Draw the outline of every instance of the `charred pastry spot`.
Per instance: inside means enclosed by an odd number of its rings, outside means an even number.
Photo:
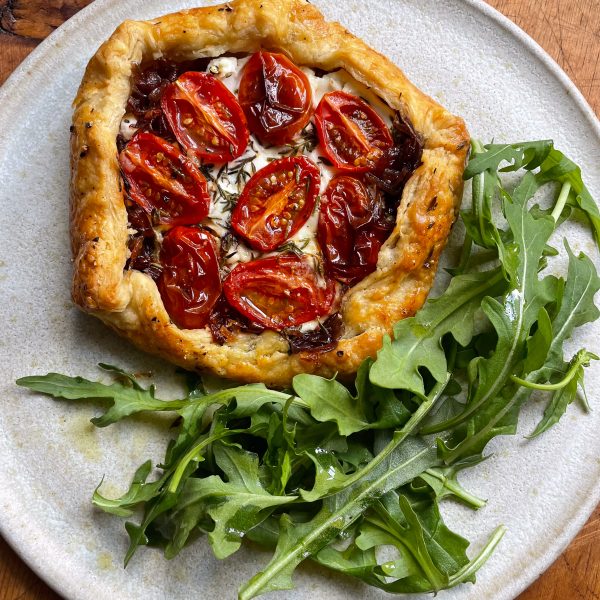
[[[71,125],[69,128],[70,133],[74,133],[75,129],[74,125]]]
[[[83,145],[81,151],[79,155],[81,159],[88,155],[89,150],[89,146],[85,145]]]
[[[336,353],[338,357],[343,357],[344,355],[344,351],[340,350],[339,349]]]
[[[93,124],[90,122],[86,122],[85,124],[85,128],[88,129],[92,128]]]
[[[151,321],[154,322],[158,322],[158,318],[155,316],[151,318]]]
[[[436,209],[437,207],[437,195],[431,199],[431,200],[427,208],[427,212],[430,212]]]
[[[98,236],[92,239],[94,240],[91,240],[95,243],[97,243],[99,241],[99,237]]]

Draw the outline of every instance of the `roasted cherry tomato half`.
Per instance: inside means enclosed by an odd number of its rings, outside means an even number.
[[[126,181],[126,186],[130,197],[150,215],[155,224],[175,225],[192,224],[200,222],[208,215],[210,202],[206,180],[197,167],[174,145],[151,133],[143,132],[137,134],[125,147],[120,154],[119,159],[121,169]]]
[[[365,102],[356,96],[341,90],[324,94],[315,112],[315,120],[318,138],[326,155],[337,168],[350,172],[364,172],[372,169],[384,150],[392,146],[393,142],[389,129],[379,115]]]
[[[250,130],[263,143],[281,145],[289,142],[308,122],[312,114],[312,91],[307,76],[283,54],[265,52],[261,50],[252,55],[244,67],[238,94],[240,102],[246,116]]]
[[[254,248],[263,251],[269,251],[278,247],[299,230],[312,214],[320,186],[320,172],[317,166],[306,157],[298,156],[275,160],[252,176],[245,186],[233,211],[231,221],[232,228]]]
[[[186,329],[195,329],[204,327],[207,322],[212,308],[220,296],[222,289],[214,240],[210,234],[198,228],[186,227],[174,227],[164,238],[160,255],[162,271],[157,283],[165,307],[172,320],[178,327]]]
[[[222,82],[211,74],[198,72],[187,72],[166,87],[161,100],[161,107],[178,142],[192,155],[206,161],[219,163],[228,162],[240,156],[246,150],[249,135],[244,114],[236,98],[225,86]]]
[[[320,282],[309,260],[295,255],[286,253],[245,263],[238,264],[231,272],[223,284],[224,292],[228,302],[243,315],[252,321],[270,329],[279,330],[296,326],[329,313],[336,296],[336,284],[332,281]]]
[[[375,270],[380,248],[394,227],[393,216],[385,210],[383,200],[378,196],[372,196],[361,181],[351,176],[341,175],[331,180],[322,199],[319,216],[317,236],[325,259],[326,269],[329,275],[346,284],[353,285]]]

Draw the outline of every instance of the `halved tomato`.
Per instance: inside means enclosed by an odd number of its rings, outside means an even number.
[[[298,156],[275,160],[252,176],[245,186],[233,211],[231,221],[232,228],[254,248],[263,251],[269,251],[277,248],[300,229],[312,214],[320,185],[320,172],[318,167],[306,157]]]
[[[317,235],[325,260],[327,272],[336,279],[349,285],[353,285],[375,270],[380,248],[394,227],[393,216],[387,212],[380,196],[371,195],[360,180],[351,176],[341,175],[331,180],[326,190],[321,203]]]
[[[309,259],[287,253],[244,263],[238,264],[231,272],[223,284],[224,294],[231,305],[250,320],[267,328],[279,331],[289,327],[294,327],[328,313],[332,306],[336,296],[336,285],[331,279],[321,285]]]
[[[247,147],[249,135],[244,114],[236,98],[221,81],[211,74],[198,72],[187,72],[166,87],[161,100],[161,107],[178,142],[193,156],[211,162],[221,163],[230,161],[240,156]]]
[[[198,228],[186,227],[174,227],[164,238],[160,255],[162,271],[157,283],[165,307],[173,322],[180,328],[195,329],[204,327],[208,321],[210,312],[220,295],[222,290],[214,238],[208,233]]]
[[[238,94],[240,102],[246,116],[250,130],[263,143],[281,145],[289,142],[308,122],[312,114],[312,91],[307,76],[283,54],[272,53],[261,50],[252,55],[244,67]]]
[[[208,215],[210,202],[206,180],[195,165],[174,145],[151,133],[140,132],[123,149],[119,157],[120,166],[126,182],[126,187],[130,197],[151,216],[154,224],[175,225],[192,224],[200,222]]]
[[[334,91],[324,95],[315,111],[315,121],[318,137],[326,155],[337,168],[350,172],[365,172],[372,168],[385,150],[394,144],[389,130],[375,110],[359,97],[343,91]]]

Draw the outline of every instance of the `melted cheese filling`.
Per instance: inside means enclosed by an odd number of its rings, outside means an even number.
[[[209,215],[201,224],[213,232],[222,244],[230,230],[231,212],[245,184],[252,175],[275,159],[296,154],[304,155],[319,167],[321,176],[319,195],[323,194],[329,182],[338,172],[323,161],[321,147],[310,144],[310,138],[299,135],[291,145],[264,147],[251,133],[249,143],[243,155],[227,165],[204,166],[211,200]],[[343,69],[318,77],[313,70],[307,67],[300,67],[308,79],[312,89],[314,109],[326,93],[340,90],[362,97],[390,127],[394,114],[387,104],[366,86],[357,81]],[[317,229],[319,214],[318,200],[312,215],[297,233],[289,238],[286,245],[314,260],[316,273],[322,273],[322,255],[317,239]],[[243,68],[249,58],[220,57],[211,60],[207,67],[207,71],[218,77],[236,97]],[[238,264],[277,254],[277,251],[266,253],[252,249],[239,239],[229,248],[225,248],[223,270],[225,275]],[[120,132],[125,140],[131,139],[137,130],[135,117],[128,113],[122,119]],[[310,331],[319,327],[319,320],[302,324],[301,331]],[[326,282],[319,274],[317,278],[319,286],[325,287]],[[313,130],[312,137],[316,142],[316,134]],[[307,128],[315,129],[310,123]]]

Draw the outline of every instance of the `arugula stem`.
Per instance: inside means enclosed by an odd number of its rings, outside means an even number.
[[[481,396],[477,397],[478,390],[460,414],[439,423],[431,425],[420,430],[421,436],[445,431],[463,423],[468,419],[482,406],[497,395],[512,375],[510,372],[518,355],[518,350],[522,343],[525,333],[524,328],[525,312],[526,308],[525,304],[527,275],[525,271],[520,278],[519,284],[506,294],[503,303],[506,308],[510,299],[517,304],[517,309],[513,304],[510,309],[515,312],[513,318],[515,322],[514,329],[516,333],[510,343],[510,347],[505,350],[505,361],[500,372],[496,376],[495,380]]]
[[[530,381],[526,379],[519,378],[518,376],[511,375],[511,380],[516,383],[524,387],[544,391],[554,391],[559,390],[567,386],[577,375],[579,368],[589,366],[590,362],[590,359],[598,360],[598,357],[594,354],[581,349],[571,361],[571,365],[569,369],[562,380],[554,384],[542,384],[535,381]]]
[[[485,191],[485,186],[484,171],[474,176],[473,183],[472,211],[476,215],[479,225],[479,231],[482,232],[485,230],[485,224],[483,220],[483,212],[482,208]],[[473,156],[483,153],[485,149],[484,149],[483,145],[479,140],[473,139],[472,142]]]
[[[362,478],[384,460],[409,436],[428,413],[440,397],[447,385],[450,378],[450,373],[449,372],[443,382],[438,382],[432,389],[424,401],[402,428],[394,432],[392,440],[364,467],[345,480],[343,487],[331,492],[337,493],[351,485]]]
[[[450,479],[435,469],[428,469],[424,472],[442,482],[444,486],[454,494],[476,509],[482,508],[486,505],[486,501],[472,494],[460,486],[456,484]]]
[[[464,273],[468,266],[472,257],[472,250],[473,242],[472,238],[468,232],[466,232],[463,244],[461,251],[461,255],[458,264],[456,268],[455,273]]]
[[[201,451],[206,447],[215,441],[231,435],[243,433],[243,430],[227,430],[218,434],[212,435],[204,439],[192,447],[184,456],[180,461],[172,476],[171,480],[167,489],[167,493],[175,493],[184,474],[186,468],[191,461],[198,457]]]
[[[565,376],[561,381],[554,384],[542,384],[534,382],[531,382],[513,375],[511,375],[511,380],[520,385],[532,389],[544,391],[553,391],[561,389],[567,386],[570,381],[574,378],[581,364],[577,361],[569,370]]]
[[[568,182],[563,183],[562,187],[555,206],[551,214],[552,218],[557,222],[563,210],[569,195],[571,188],[571,183],[567,181]]]
[[[346,529],[355,522],[374,501],[389,490],[385,490],[385,482],[392,476],[403,472],[403,479],[395,483],[395,487],[399,487],[416,476],[410,471],[416,465],[421,468],[419,462],[428,460],[433,448],[426,446],[406,460],[380,475],[375,479],[366,483],[352,499],[330,514],[307,534],[300,538],[292,547],[280,556],[276,553],[272,562],[240,589],[237,600],[249,600],[262,593],[269,581],[274,579],[291,564],[298,563],[314,554],[333,540],[342,531]]]
[[[488,560],[503,537],[507,530],[506,526],[501,525],[493,532],[490,538],[484,547],[476,557],[454,574],[449,576],[448,589],[470,579]]]

